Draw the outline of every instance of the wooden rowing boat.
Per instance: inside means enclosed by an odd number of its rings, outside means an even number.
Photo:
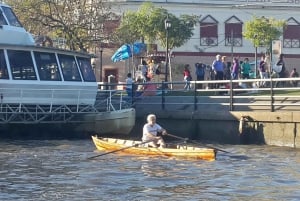
[[[121,139],[109,138],[105,138],[94,136],[91,137],[97,149],[101,151],[112,151],[112,152],[120,150],[120,152],[130,154],[142,155],[155,156],[181,157],[187,158],[200,159],[204,160],[213,161],[216,159],[216,155],[217,151],[216,149],[208,148],[203,148],[191,146],[183,145],[177,145],[175,144],[169,145],[165,148],[154,148],[145,146],[142,141],[125,140]],[[134,146],[138,144],[140,146]]]

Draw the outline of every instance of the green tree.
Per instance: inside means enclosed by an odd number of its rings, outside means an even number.
[[[62,37],[66,39],[69,49],[74,50],[86,50],[97,41],[108,40],[110,39],[102,33],[105,28],[105,22],[119,17],[110,12],[110,5],[106,3],[103,3],[103,0],[74,0],[76,1],[64,0],[8,0],[7,3],[11,5],[23,24],[25,28],[35,35],[49,35],[52,37]]]
[[[131,11],[125,12],[120,25],[116,32],[116,35],[119,43],[132,43],[138,40],[144,41],[151,43],[158,41],[162,47],[166,47],[166,40],[165,19],[167,18],[171,21],[171,26],[168,32],[168,44],[170,49],[181,46],[189,40],[193,35],[194,25],[199,21],[198,16],[192,15],[181,15],[179,18],[165,10],[167,9],[155,7],[151,2],[146,2],[135,12]]]
[[[275,20],[274,18],[258,17],[253,17],[254,18],[250,21],[245,22],[245,30],[243,34],[245,38],[250,40],[254,45],[256,47],[262,46],[267,48],[268,51],[270,51],[270,46],[273,40],[275,40],[279,38],[282,34],[284,28],[286,24],[286,22],[282,20]]]

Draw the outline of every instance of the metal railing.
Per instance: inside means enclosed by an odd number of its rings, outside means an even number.
[[[213,109],[229,111],[247,111],[262,110],[274,112],[275,111],[300,111],[300,89],[298,86],[298,81],[300,84],[300,78],[269,78],[267,79],[226,80],[189,81],[189,83],[183,82],[163,82],[139,83],[132,86],[132,96],[128,97],[125,90],[126,86],[125,84],[106,84],[105,87],[115,91],[115,93],[122,94],[124,100],[125,100],[134,107],[138,109],[148,108],[154,108],[162,110],[189,110],[193,111],[202,110],[209,110]],[[143,91],[136,91],[137,85],[142,85],[144,89]],[[191,88],[184,89],[185,84],[190,84]],[[155,88],[148,86],[150,85],[155,85]]]
[[[0,88],[0,124],[13,123],[34,123],[75,122],[82,122],[82,115],[89,114],[95,114],[101,112],[114,111],[132,107],[131,104],[124,100],[123,94],[115,90],[98,90],[97,97],[95,97],[95,90],[77,90],[60,88],[62,89],[39,89],[5,88]]]

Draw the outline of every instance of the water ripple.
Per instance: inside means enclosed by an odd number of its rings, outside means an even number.
[[[287,148],[267,146],[222,146],[231,153],[219,153],[216,161],[212,162],[159,157],[128,156],[117,154],[110,154],[94,160],[86,160],[90,156],[95,155],[95,149],[90,140],[80,140],[76,141],[18,141],[0,142],[1,149],[0,154],[0,200],[109,200],[218,200],[298,200],[300,196],[299,150]]]

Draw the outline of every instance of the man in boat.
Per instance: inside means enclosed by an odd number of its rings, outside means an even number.
[[[159,147],[165,148],[165,143],[163,139],[159,134],[165,135],[167,134],[166,130],[162,128],[159,124],[156,123],[156,116],[153,114],[149,114],[147,117],[147,123],[144,125],[143,130],[143,135],[142,140],[143,142],[147,141],[151,141],[152,142],[147,143],[148,146],[157,148],[157,147],[161,146]],[[154,140],[152,141],[150,140]]]

